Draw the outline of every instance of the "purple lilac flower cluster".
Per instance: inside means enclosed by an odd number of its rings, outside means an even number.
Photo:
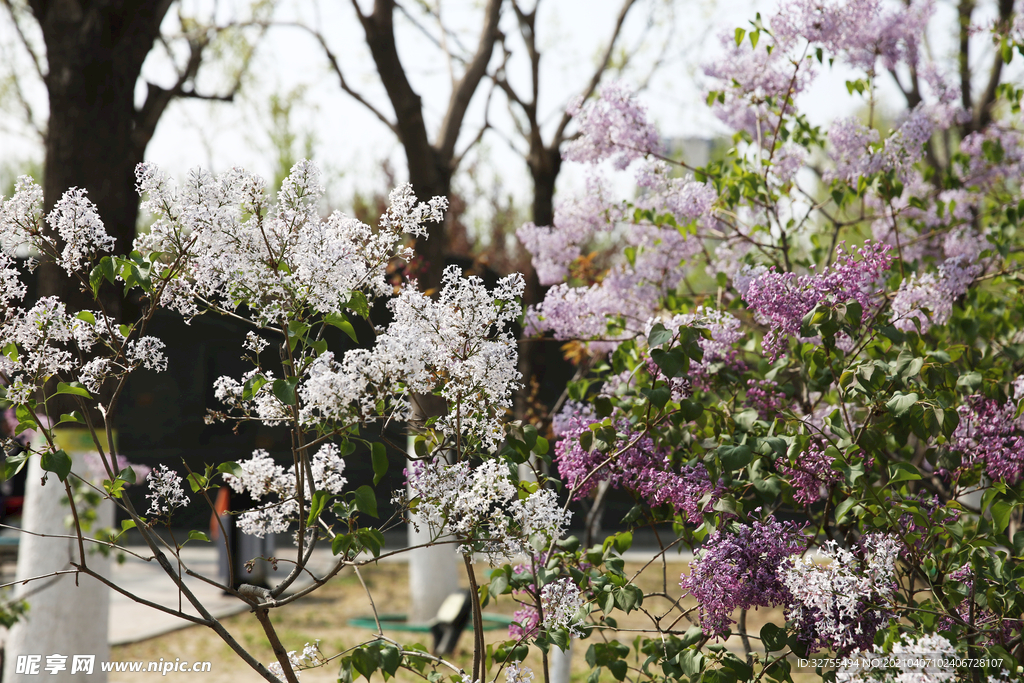
[[[668,329],[674,332],[684,326],[703,328],[710,332],[710,338],[698,337],[698,343],[703,353],[701,361],[691,361],[687,378],[674,378],[668,382],[673,390],[673,400],[677,401],[689,396],[691,386],[704,391],[709,390],[711,375],[724,368],[741,373],[745,367],[735,346],[744,336],[740,320],[729,312],[708,307],[700,306],[692,313],[677,315],[667,321],[651,318],[644,327],[644,337],[649,336],[654,324],[659,321]],[[648,357],[647,362],[649,370],[653,376],[660,372],[655,364]]]
[[[826,497],[829,486],[843,480],[842,474],[832,469],[835,458],[827,454],[827,444],[816,439],[811,441],[806,450],[799,455],[794,465],[781,464],[778,469],[788,480],[793,489],[793,497],[796,502],[806,505],[811,505]]]
[[[955,301],[965,294],[974,280],[984,270],[981,264],[970,262],[966,257],[958,256],[946,260],[939,265],[937,273],[925,273],[919,277],[915,272],[903,281],[893,300],[891,307],[893,326],[906,332],[918,329],[924,334],[934,325],[944,325],[950,320]]]
[[[877,294],[876,283],[887,269],[892,259],[889,246],[877,243],[868,242],[858,249],[859,261],[839,247],[836,262],[821,273],[799,276],[790,272],[782,273],[772,269],[762,274],[750,283],[744,298],[762,323],[770,326],[762,341],[762,350],[774,360],[784,352],[789,336],[798,336],[804,316],[820,303],[826,302],[838,304],[855,299],[862,307],[862,321],[874,305]]]
[[[937,629],[941,631],[951,631],[959,622],[968,623],[983,633],[982,643],[986,645],[998,645],[1007,646],[1024,627],[1024,623],[1017,619],[1002,619],[991,610],[975,604],[972,615],[971,594],[974,590],[975,576],[970,563],[966,563],[958,569],[948,574],[947,579],[963,584],[962,592],[968,596],[954,609],[955,618],[951,615],[942,617],[937,624]],[[983,589],[979,592],[984,593]]]
[[[555,445],[555,459],[560,474],[577,500],[584,498],[603,480],[608,480],[613,487],[621,487],[634,492],[652,507],[667,504],[673,507],[677,513],[685,513],[688,519],[697,519],[705,505],[711,505],[717,498],[717,488],[713,486],[705,467],[701,464],[683,466],[677,469],[672,468],[667,450],[655,447],[653,440],[632,430],[627,421],[619,420],[616,426],[622,436],[622,444],[633,444],[608,463],[609,454],[595,450],[589,452],[580,445],[580,436],[589,430],[590,421],[583,419],[571,420],[563,438]],[[709,492],[713,495],[703,506],[701,502]],[[590,477],[600,467],[600,472]]]
[[[609,83],[601,89],[599,98],[586,104],[579,98],[569,105],[568,113],[577,119],[581,135],[567,147],[563,158],[573,161],[591,163],[610,158],[617,169],[625,169],[633,160],[661,150],[657,131],[647,119],[646,108],[636,100],[632,91],[621,83]]]
[[[681,577],[680,586],[686,594],[693,595],[699,603],[701,627],[706,635],[718,635],[724,633],[734,621],[731,616],[736,608],[767,607],[789,604],[792,597],[779,578],[780,569],[787,558],[805,550],[800,528],[791,522],[781,522],[770,516],[765,522],[754,521],[751,525],[743,525],[736,533],[716,529],[697,552],[689,567],[690,573]]]
[[[747,405],[757,410],[759,417],[763,420],[771,421],[776,413],[786,408],[788,404],[786,396],[781,390],[776,382],[772,380],[756,379],[751,379],[747,381],[746,401]]]
[[[952,436],[949,446],[952,450],[960,452],[963,458],[961,471],[980,464],[992,480],[1003,480],[1011,484],[1019,482],[1024,471],[1024,433],[1020,420],[1015,417],[1016,405],[1011,401],[1001,405],[996,401],[980,395],[975,395],[957,409],[961,420]]]
[[[907,3],[887,3],[882,0],[845,0],[828,2],[820,0],[791,0],[782,4],[777,15],[772,21],[772,28],[780,39],[796,40],[801,39],[823,46],[830,53],[838,55],[854,67],[873,73],[879,56],[885,69],[891,69],[901,62],[916,63],[919,43],[932,13],[933,2],[929,0]]]

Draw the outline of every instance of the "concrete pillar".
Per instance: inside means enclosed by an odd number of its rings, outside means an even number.
[[[109,661],[108,629],[109,589],[91,577],[79,575],[77,587],[75,575],[62,575],[15,586],[14,598],[27,600],[28,612],[10,629],[5,646],[3,681],[35,680],[36,676],[26,676],[32,671],[17,673],[18,655],[41,656],[35,663],[22,659],[22,665],[38,665],[37,675],[53,675],[46,667],[51,663],[65,668],[55,671],[58,680],[73,683],[105,683],[107,676],[100,669],[100,663]],[[66,520],[70,513],[63,485],[53,473],[48,474],[45,486],[39,457],[35,456],[29,461],[22,521],[22,528],[27,531],[55,535],[74,535]],[[19,542],[17,580],[21,580],[69,568],[69,561],[78,559],[77,541],[69,538],[46,538],[22,533]],[[63,431],[58,435],[58,443],[73,459],[73,472],[80,473],[88,471],[81,459],[85,452],[91,451],[91,442],[82,439],[79,433]],[[104,500],[97,513],[94,529],[114,526],[114,505]],[[110,576],[110,560],[97,552],[87,554],[87,566],[105,576]],[[71,673],[76,664],[76,655],[94,657],[91,671]],[[82,668],[86,661],[78,660],[77,665]]]
[[[461,573],[461,563],[454,544],[444,544],[427,548],[419,548],[408,552],[410,602],[407,615],[409,623],[426,623],[433,619],[441,605],[447,596],[459,590],[459,577]],[[430,542],[430,532],[425,522],[412,514],[411,519],[419,525],[419,532],[413,523],[408,524],[408,543],[410,547]],[[414,437],[410,436],[408,442],[408,453],[413,454]]]

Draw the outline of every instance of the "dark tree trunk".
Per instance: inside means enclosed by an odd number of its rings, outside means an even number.
[[[435,196],[450,196],[452,176],[460,161],[455,149],[468,106],[486,71],[498,34],[501,0],[488,0],[485,10],[485,19],[477,50],[461,79],[455,84],[437,140],[432,143],[424,121],[422,101],[411,85],[398,55],[393,20],[396,7],[394,0],[375,0],[372,13],[365,14],[356,7],[374,62],[395,114],[393,126],[406,154],[410,181],[417,196],[423,202]],[[431,226],[430,237],[417,243],[416,250],[420,263],[416,272],[421,290],[435,290],[439,287],[447,250],[446,225]]]
[[[536,423],[544,419],[552,405],[553,397],[545,396],[544,382],[547,372],[546,352],[549,341],[524,337],[520,344],[518,366],[523,385],[514,402],[516,418]],[[531,138],[531,149],[527,160],[534,186],[532,209],[532,221],[539,226],[553,225],[555,185],[562,161],[559,148],[545,147],[538,134]],[[543,299],[546,288],[541,285],[531,263],[524,268],[525,286],[523,300],[524,307],[539,304]]]
[[[142,160],[145,144],[138,145],[134,135],[135,116],[134,95],[142,65],[158,34],[171,0],[94,2],[32,0],[31,7],[42,29],[49,69],[46,78],[50,111],[45,153],[44,200],[47,212],[68,188],[77,187],[87,190],[90,200],[94,202],[109,234],[116,239],[115,253],[128,253],[134,238],[138,207],[133,168]],[[79,287],[52,263],[40,266],[39,291],[41,296],[55,295],[74,300],[79,297]],[[111,306],[118,300],[110,297]]]

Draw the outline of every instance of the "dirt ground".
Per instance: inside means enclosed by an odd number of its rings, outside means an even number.
[[[314,594],[272,613],[278,633],[286,648],[301,651],[304,644],[319,639],[322,652],[330,656],[370,639],[372,630],[349,626],[348,621],[353,618],[373,614],[366,595],[353,571],[348,570]],[[126,661],[209,661],[213,665],[210,673],[168,673],[165,677],[155,673],[110,673],[109,683],[134,683],[151,679],[168,682],[237,683],[261,681],[214,632],[202,627],[190,627],[143,642],[112,648],[111,661]],[[407,601],[406,564],[382,564],[363,568],[362,572],[380,613],[402,613]],[[245,613],[223,620],[224,626],[257,658],[265,663],[274,661],[272,651],[254,615]],[[680,597],[679,576],[685,569],[685,562],[651,566],[637,580],[645,592],[666,590],[672,600]],[[589,672],[584,657],[588,646],[601,636],[595,635],[589,640],[576,643],[573,656],[573,682],[582,683]],[[333,662],[321,668],[302,671],[302,683],[335,683],[339,669]],[[472,670],[472,634],[468,631],[462,635],[453,659],[466,669]],[[748,613],[748,630],[756,635],[766,619],[781,619],[781,610],[761,610]],[[618,613],[620,629],[650,628],[650,617],[635,611],[626,617]],[[429,633],[388,632],[385,626],[385,634],[403,643],[419,642],[429,647],[432,641]],[[485,613],[511,615],[517,605],[507,595],[485,607]],[[644,607],[650,614],[662,614],[670,609],[669,598],[654,597],[644,601]],[[525,664],[537,672],[537,683],[542,682],[540,654],[533,648]],[[504,628],[486,632],[487,643],[508,639]],[[396,679],[404,683],[424,680],[410,672],[400,670]],[[620,633],[619,641],[630,644],[638,632]],[[490,569],[487,565],[477,565],[477,578],[486,577]],[[627,575],[631,576],[641,565],[626,564]],[[675,628],[685,630],[689,625],[684,617]],[[613,683],[613,677],[606,671],[602,680]],[[683,601],[684,608],[694,607],[693,601]]]

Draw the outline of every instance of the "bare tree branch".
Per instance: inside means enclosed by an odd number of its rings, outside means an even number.
[[[345,77],[336,54],[329,47],[323,34],[319,31],[299,22],[283,22],[275,25],[298,28],[310,34],[320,45],[332,69],[339,80],[339,84],[343,91],[362,105],[375,116],[397,136],[399,135],[397,124],[392,121],[372,103],[360,93],[352,88]],[[357,13],[359,12],[358,6],[353,0]]]
[[[616,20],[612,34],[607,44],[605,51],[586,88],[581,94],[584,100],[590,97],[594,92],[610,62],[614,49],[628,13],[635,4],[636,0],[624,0]],[[563,116],[556,131],[555,140],[564,140],[564,133],[571,118],[567,111]]]
[[[498,22],[500,15],[502,0],[488,0],[485,12],[484,28],[482,29],[477,50],[461,79],[453,91],[436,146],[442,159],[453,159],[455,155],[455,147],[460,130],[471,99],[487,70],[498,35]]]
[[[41,59],[28,39],[22,28],[16,12],[10,0],[0,0],[8,12],[20,41],[24,48],[31,58],[36,72],[41,80],[45,81],[47,75],[44,70]]]

